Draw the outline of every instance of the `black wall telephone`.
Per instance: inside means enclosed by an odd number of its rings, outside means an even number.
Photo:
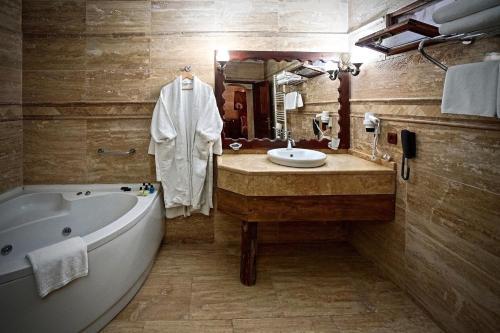
[[[403,151],[402,163],[401,168],[401,175],[404,180],[408,180],[410,175],[410,169],[408,165],[408,159],[414,158],[416,155],[416,137],[415,133],[408,130],[401,130],[401,139]],[[406,164],[406,170],[404,169]]]

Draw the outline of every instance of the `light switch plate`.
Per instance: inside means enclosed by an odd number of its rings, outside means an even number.
[[[394,133],[390,132],[388,133],[387,134],[387,141],[390,145],[391,144],[397,145],[398,138],[397,133]]]

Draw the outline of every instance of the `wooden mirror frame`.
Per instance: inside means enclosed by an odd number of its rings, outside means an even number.
[[[319,61],[338,61],[338,53],[326,52],[262,51],[231,50],[229,53],[229,61],[259,60],[266,61],[270,60],[281,61],[289,61],[298,60],[303,62],[308,61],[312,62]],[[342,72],[338,76],[340,83],[338,90],[339,94],[338,99],[339,104],[338,115],[338,120],[339,128],[338,137],[340,141],[339,149],[350,149],[350,74]],[[229,145],[236,142],[241,143],[243,148],[249,149],[262,148],[279,148],[287,146],[287,142],[279,139],[259,138],[251,139],[241,138],[235,139],[225,137],[224,130],[222,133],[222,141],[223,149],[230,149]],[[215,89],[215,96],[217,105],[222,118],[224,113],[223,108],[225,102],[223,95],[225,90],[224,81],[224,76],[217,63],[215,50],[214,55]],[[328,149],[327,145],[329,140],[324,139],[322,140],[300,140],[296,141],[296,147],[300,148],[323,149]]]

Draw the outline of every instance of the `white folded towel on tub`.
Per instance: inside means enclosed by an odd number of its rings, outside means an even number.
[[[42,298],[51,292],[64,286],[73,280],[88,275],[88,266],[87,243],[80,237],[76,237],[42,248],[27,253],[27,257],[31,263],[38,289],[38,293]]]

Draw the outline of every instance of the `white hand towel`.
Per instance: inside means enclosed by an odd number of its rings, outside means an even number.
[[[80,237],[75,237],[64,241],[42,248],[33,251],[27,254],[27,257],[31,263],[38,289],[39,294],[42,298],[51,292],[64,286],[73,280],[88,275],[88,265],[87,246],[85,241]]]
[[[437,9],[432,16],[435,23],[441,24],[474,14],[475,13],[500,5],[500,0],[458,0],[449,4]]]
[[[302,97],[300,93],[297,93],[297,108],[303,107],[303,101]]]
[[[499,93],[498,88],[500,77],[500,61],[486,61],[488,62],[474,63],[449,67],[447,71],[444,86],[442,105],[441,109],[442,113],[461,114],[493,117],[497,116],[497,101]]]
[[[285,95],[285,109],[288,110],[294,110],[298,108],[303,106],[302,96],[297,92],[290,92]]]

